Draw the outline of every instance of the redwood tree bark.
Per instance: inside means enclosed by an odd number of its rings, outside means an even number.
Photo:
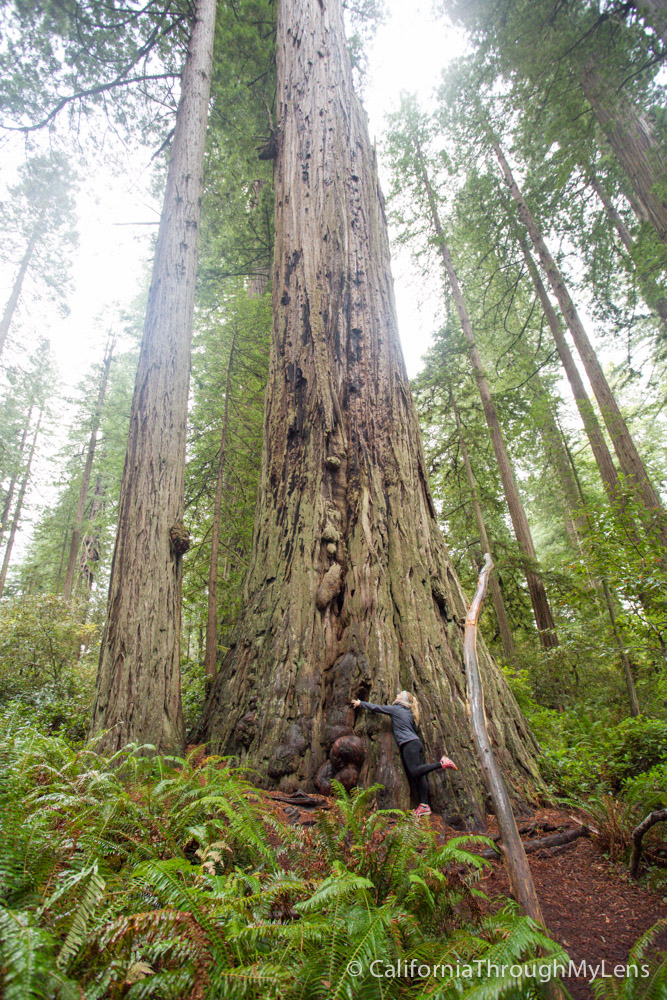
[[[600,72],[597,57],[589,57],[579,71],[579,80],[584,94],[593,112],[630,183],[642,215],[651,223],[662,240],[667,243],[667,204],[660,195],[660,188],[665,182],[665,151],[655,136],[647,116],[636,108],[623,92],[619,95]]]
[[[613,507],[622,501],[622,493],[615,465],[593,407],[574,359],[565,338],[560,320],[551,302],[525,241],[521,241],[521,247],[533,285],[539,298],[550,329],[562,364],[571,388],[605,490]]]
[[[440,533],[428,486],[419,428],[398,339],[383,202],[364,112],[354,94],[339,0],[280,0],[277,35],[279,133],[276,172],[276,230],[273,284],[274,325],[265,417],[265,440],[252,558],[244,588],[244,609],[233,644],[219,671],[197,732],[215,749],[237,754],[253,766],[255,779],[288,790],[298,787],[326,789],[333,774],[348,786],[382,782],[382,802],[408,805],[407,783],[386,721],[374,716],[355,718],[351,697],[391,702],[401,687],[415,691],[422,705],[422,735],[429,756],[446,746],[461,768],[450,782],[438,782],[433,799],[442,808],[446,800],[468,816],[481,817],[484,791],[466,714],[461,642],[465,602]],[[512,781],[515,796],[524,797],[535,778],[534,743],[495,663],[482,651],[491,727],[501,761]]]
[[[68,600],[71,598],[74,585],[77,562],[81,540],[81,531],[97,442],[97,437],[113,354],[114,344],[112,340],[105,354],[95,408],[92,415],[91,428],[77,506],[72,533],[63,589],[63,597]]]
[[[131,412],[128,444],[120,496],[118,530],[112,566],[106,624],[102,642],[92,722],[92,732],[106,730],[98,745],[109,751],[133,741],[151,743],[160,751],[182,751],[184,736],[180,688],[181,559],[190,542],[183,520],[185,448],[193,308],[198,251],[204,156],[216,5],[215,0],[198,0],[181,83],[181,91]]]
[[[97,516],[103,509],[105,492],[102,479],[98,476],[90,506],[89,517],[91,527],[82,538],[79,555],[79,573],[85,582],[86,591],[89,598],[95,581],[95,570],[101,559],[101,541],[99,527],[94,523]]]
[[[558,302],[563,316],[571,333],[589,379],[627,484],[634,492],[645,511],[644,523],[648,531],[656,537],[662,545],[667,545],[667,532],[661,500],[650,479],[603,371],[596,354],[575,307],[564,279],[548,249],[537,224],[513,175],[501,148],[493,136],[488,137],[500,165],[506,183],[517,205],[519,214],[526,228]]]

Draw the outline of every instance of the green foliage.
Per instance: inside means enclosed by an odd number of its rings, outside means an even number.
[[[531,962],[566,961],[563,951],[511,908],[482,917],[475,873],[484,862],[465,851],[465,837],[443,846],[412,815],[373,809],[374,789],[348,795],[339,787],[336,806],[309,831],[281,824],[261,797],[226,760],[192,755],[184,759],[147,756],[144,748],[130,746],[106,761],[89,745],[77,751],[60,738],[47,737],[4,716],[0,779],[0,924],[3,928],[0,979],[5,996],[194,998],[241,997],[293,998],[365,996],[454,998],[470,996],[526,998],[541,995],[541,988],[527,972]],[[448,973],[418,982],[399,974],[378,979],[370,965],[397,966],[399,960],[423,965],[471,963],[471,978],[462,980]],[[485,978],[485,961],[522,967],[519,978]]]
[[[603,768],[611,787],[618,790],[623,783],[639,774],[667,761],[667,721],[642,717],[626,719],[607,733],[606,750]]]
[[[554,793],[569,798],[583,798],[604,783],[600,771],[603,753],[602,746],[609,724],[609,718],[592,719],[582,710],[560,712],[533,705],[533,710],[528,712],[528,717],[541,747],[540,772]]]
[[[628,974],[623,978],[607,978],[593,980],[592,989],[596,1000],[658,1000],[667,994],[667,952],[652,958],[650,951],[655,945],[656,939],[667,929],[667,920],[660,920],[640,937],[631,949],[628,958]]]
[[[667,758],[667,721],[642,717],[628,718],[618,722],[607,712],[593,719],[580,708],[562,712],[546,709],[534,704],[528,707],[529,720],[542,748],[541,771],[554,793],[571,798],[582,798],[595,791],[618,793],[620,789],[641,808],[642,796],[641,788],[645,788],[647,803],[652,799],[651,787],[655,787],[655,794],[659,797],[659,786],[664,777]],[[636,788],[636,796],[629,793]]]
[[[624,796],[637,809],[638,813],[648,814],[649,812],[667,807],[667,755],[657,764],[643,772],[626,780],[624,787]]]
[[[99,626],[84,620],[81,607],[56,595],[44,594],[5,601],[0,605],[0,705],[10,702],[19,714],[31,718],[42,727],[51,730],[64,729],[70,737],[81,739],[86,735],[94,685]]]
[[[184,659],[181,665],[181,686],[184,722],[186,732],[195,726],[200,714],[205,694],[205,671],[203,661]]]

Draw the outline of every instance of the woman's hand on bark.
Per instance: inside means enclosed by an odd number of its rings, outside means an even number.
[[[351,706],[356,709],[360,706],[360,700],[358,699],[352,699],[351,702]]]

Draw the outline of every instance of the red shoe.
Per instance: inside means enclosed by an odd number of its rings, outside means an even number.
[[[443,769],[451,769],[458,770],[457,766],[450,758],[445,755],[440,759],[440,763]]]
[[[414,815],[418,818],[425,816],[431,815],[431,810],[429,805],[422,803],[420,803],[418,807],[414,811]]]

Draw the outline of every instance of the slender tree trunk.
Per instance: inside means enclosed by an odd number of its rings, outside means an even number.
[[[617,211],[611,199],[593,172],[589,177],[589,184],[601,202],[609,220],[618,234],[630,257],[631,267],[636,268],[632,255],[635,246],[632,238],[624,222]],[[649,275],[639,272],[637,277],[640,289],[647,304],[657,315],[662,323],[663,329],[667,329],[667,298],[664,290]]]
[[[279,142],[276,169],[276,231],[273,278],[274,324],[265,416],[265,441],[252,555],[244,586],[242,616],[204,711],[198,733],[215,749],[237,754],[253,766],[259,780],[285,789],[327,787],[333,775],[346,784],[382,782],[382,803],[408,803],[404,772],[385,721],[373,715],[355,719],[351,697],[390,702],[401,687],[416,691],[422,705],[423,740],[429,753],[438,753],[444,739],[460,767],[460,778],[433,788],[436,808],[448,802],[466,815],[483,818],[483,783],[471,744],[461,664],[465,602],[440,533],[429,489],[417,418],[398,339],[385,216],[365,115],[354,93],[339,1],[279,0],[277,32]],[[534,780],[533,742],[498,668],[484,651],[482,657],[497,750],[520,799]]]
[[[42,406],[38,417],[26,466],[17,498],[8,539],[0,572],[0,599],[3,594],[15,538],[20,520],[26,491],[29,482],[33,459],[44,409]]]
[[[536,555],[528,522],[518,489],[483,364],[476,343],[472,326],[440,221],[435,195],[428,175],[419,143],[415,141],[416,150],[421,177],[428,199],[432,224],[436,234],[438,247],[452,291],[465,339],[483,407],[517,543],[525,559],[524,571],[541,645],[546,649],[558,646],[558,640],[551,611],[543,582],[535,570]]]
[[[270,263],[267,258],[266,264],[262,263],[258,265],[255,273],[248,278],[247,283],[247,288],[248,294],[251,299],[256,299],[262,296],[266,290],[270,274]],[[262,190],[265,182],[260,179],[256,179],[253,183],[253,195],[251,208],[254,210],[258,207]]]
[[[207,688],[211,687],[217,672],[217,629],[218,621],[217,596],[219,565],[219,549],[222,501],[226,464],[229,409],[229,402],[235,351],[236,334],[232,339],[227,366],[222,429],[220,443],[214,503],[213,520],[211,531],[211,551],[209,564],[206,639],[204,662]]]
[[[0,523],[0,542],[4,536],[9,520],[13,498],[19,476],[18,471],[12,475],[3,507],[2,516]],[[21,462],[24,452],[31,421],[33,410],[33,405],[31,405],[27,416],[22,435],[17,458],[17,463]]]
[[[567,453],[564,446],[561,432],[552,408],[552,399],[537,372],[534,377],[534,383],[538,400],[539,412],[535,417],[544,446],[548,469],[555,471],[559,486],[563,505],[563,519],[568,537],[573,548],[579,552],[581,546],[581,539],[587,528],[587,519],[581,508],[581,503],[576,482],[574,478]]]
[[[81,532],[97,442],[97,438],[113,355],[114,343],[112,340],[105,354],[95,408],[92,417],[90,434],[73,528],[63,589],[63,595],[66,600],[71,599],[74,583],[81,538]]]
[[[617,507],[622,498],[622,493],[615,465],[582,379],[566,340],[558,317],[545,289],[536,266],[524,241],[521,241],[521,248],[528,267],[529,273],[551,330],[562,365],[567,377],[606,493],[613,507]]]
[[[616,614],[617,602],[605,577],[601,576],[596,582],[597,586],[601,588],[603,595],[615,644],[618,650],[629,700],[630,714],[635,717],[641,713],[631,664],[626,649],[626,642],[617,621]],[[573,457],[564,435],[561,430],[561,439],[571,467],[573,478],[583,506],[585,502],[584,494]]]
[[[181,85],[181,91],[131,412],[128,444],[120,496],[118,530],[112,566],[106,625],[102,642],[91,731],[106,730],[100,744],[104,750],[114,750],[134,740],[153,744],[159,751],[181,751],[184,737],[180,688],[180,643],[182,556],[189,546],[189,536],[183,524],[185,449],[193,309],[197,265],[205,144],[215,19],[216,0],[198,0]]]
[[[594,350],[577,312],[564,280],[547,248],[538,226],[516,182],[500,147],[491,135],[490,142],[501,167],[505,180],[518,208],[519,214],[529,234],[578,350],[595,395],[628,486],[633,489],[646,511],[645,522],[647,528],[663,545],[667,545],[667,530],[665,526],[661,501],[651,482],[612,392],[607,382]]]
[[[616,618],[615,604],[607,581],[603,578],[601,582],[615,643],[619,652],[628,696],[631,716],[635,717],[640,715],[641,711],[630,661],[628,657],[623,639],[619,630]]]
[[[613,151],[626,174],[643,215],[652,224],[661,240],[667,243],[667,205],[660,195],[660,188],[665,182],[665,151],[655,136],[647,116],[633,105],[624,93],[619,95],[599,71],[598,57],[590,57],[579,70],[579,80],[584,94]]]
[[[89,513],[89,520],[91,527],[82,538],[79,556],[79,574],[85,581],[86,592],[89,600],[95,581],[95,572],[94,567],[98,566],[101,556],[100,546],[101,542],[98,528],[95,524],[95,519],[104,507],[104,486],[101,478],[98,474]]]
[[[456,422],[460,446],[468,484],[471,494],[476,523],[479,535],[481,548],[483,553],[490,553],[491,549],[470,458],[465,442],[460,415],[452,394],[450,392],[450,399]],[[516,652],[513,636],[509,622],[502,592],[497,576],[494,572],[490,577],[489,586],[505,659],[513,666],[516,662]]]
[[[39,236],[41,225],[41,218],[29,239],[7,302],[0,323],[0,355],[2,354],[13,317],[17,307],[24,280],[30,265]]]

